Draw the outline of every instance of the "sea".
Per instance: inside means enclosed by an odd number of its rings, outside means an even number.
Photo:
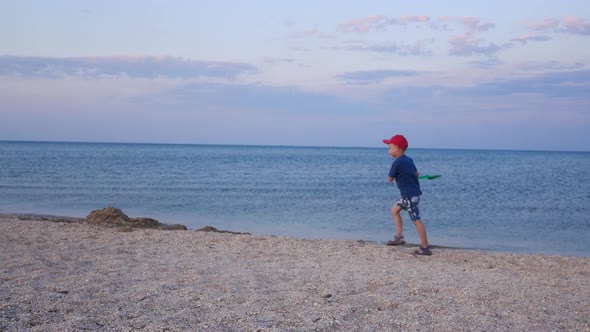
[[[164,223],[183,224],[194,230],[208,225],[219,229],[263,235],[284,236],[314,239],[342,239],[384,243],[395,234],[390,208],[399,197],[398,187],[386,180],[392,160],[386,147],[374,148],[201,145],[33,142],[0,141],[0,214],[30,214],[84,217],[94,210],[113,205],[131,217],[150,217]],[[420,180],[422,192],[420,211],[432,245],[500,252],[590,257],[590,152],[510,151],[483,150],[411,149],[407,151],[422,175],[441,175],[438,179]],[[406,241],[419,244],[416,231],[407,214],[402,212]]]

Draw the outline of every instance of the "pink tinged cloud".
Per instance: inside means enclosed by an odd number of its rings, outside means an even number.
[[[577,16],[567,16],[560,20],[552,18],[545,18],[543,21],[530,24],[526,27],[534,31],[543,32],[568,33],[571,34],[590,35],[590,23],[587,23],[585,19]]]
[[[549,18],[547,18],[542,21],[536,23],[532,23],[528,25],[528,28],[534,31],[542,31],[540,32],[548,31],[555,28],[559,25],[559,21],[555,19]]]
[[[383,20],[385,16],[377,15],[373,15],[375,16],[370,16],[362,18],[349,21],[340,25],[340,30],[347,32],[356,32],[365,33],[369,31],[373,28],[377,26],[377,24]]]
[[[429,16],[403,16],[398,19],[397,20],[398,23],[402,24],[415,23],[427,22],[431,19],[430,18]]]
[[[562,19],[563,26],[560,31],[575,34],[581,34],[586,35],[590,34],[590,23],[586,23],[586,21],[582,18],[574,16],[569,16]]]
[[[491,29],[495,27],[495,24],[491,23],[482,24],[478,18],[474,17],[462,17],[457,19],[458,22],[468,27],[469,31],[473,32],[478,31],[486,31]]]

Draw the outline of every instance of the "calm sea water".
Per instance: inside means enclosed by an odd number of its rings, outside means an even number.
[[[398,196],[397,188],[386,180],[392,160],[385,148],[340,148],[77,143],[0,142],[0,213],[33,213],[84,217],[92,210],[112,205],[120,208],[131,217],[151,217],[166,223],[182,223],[193,229],[209,225],[222,229],[272,235],[283,235],[310,238],[353,239],[383,242],[395,233],[389,209]],[[590,256],[590,153],[410,149],[408,153],[422,174],[442,174],[440,179],[422,181],[421,212],[432,244],[507,252]],[[403,214],[407,241],[419,243],[417,234],[407,215]]]

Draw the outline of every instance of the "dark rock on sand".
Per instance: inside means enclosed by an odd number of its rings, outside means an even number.
[[[225,233],[236,234],[247,235],[251,235],[251,233],[237,232],[230,231],[224,230],[220,230],[212,226],[205,226],[205,227],[195,230],[197,231],[208,232]]]
[[[67,223],[77,223],[85,221],[83,218],[67,217],[59,216],[41,215],[33,214],[28,214],[10,215],[0,214],[0,216],[6,217],[15,218],[19,220],[31,220],[56,222]]]
[[[105,225],[119,227],[125,227],[126,229],[133,228],[153,228],[165,230],[187,230],[186,226],[177,224],[172,225],[162,224],[157,220],[149,218],[130,218],[119,209],[111,206],[109,206],[103,209],[93,211],[85,218],[86,222],[93,224]]]

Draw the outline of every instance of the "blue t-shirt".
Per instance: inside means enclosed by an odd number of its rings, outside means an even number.
[[[394,178],[403,198],[407,198],[421,195],[422,193],[420,187],[418,178],[416,174],[417,170],[412,159],[405,155],[402,155],[394,161],[389,172],[389,177]]]

